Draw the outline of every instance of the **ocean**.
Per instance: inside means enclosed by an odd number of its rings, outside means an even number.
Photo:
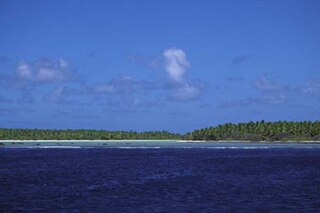
[[[103,148],[79,146],[75,144],[63,148],[52,146],[23,146],[0,148],[0,212],[320,212],[320,145],[304,145],[296,144],[292,145],[220,143],[220,145],[204,145],[192,143],[183,143],[174,147],[157,145],[142,145],[138,148],[130,143],[125,146]]]

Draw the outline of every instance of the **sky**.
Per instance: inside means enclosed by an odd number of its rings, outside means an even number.
[[[67,0],[63,1],[51,0],[0,0],[0,128],[90,129],[123,130],[143,131],[164,130],[181,133],[229,122],[235,123],[262,120],[268,121],[287,120],[291,121],[320,120],[320,1],[316,0],[219,0],[134,0],[82,0]]]

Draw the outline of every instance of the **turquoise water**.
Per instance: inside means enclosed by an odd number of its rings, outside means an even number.
[[[286,142],[280,143],[254,142],[191,142],[169,141],[67,141],[69,142],[61,141],[46,141],[24,142],[4,142],[6,141],[0,143],[2,147],[9,148],[98,148],[120,148],[125,149],[140,148],[155,148],[153,149],[162,148],[194,148],[217,149],[258,149],[281,148],[320,148],[320,144],[312,143],[300,143]]]

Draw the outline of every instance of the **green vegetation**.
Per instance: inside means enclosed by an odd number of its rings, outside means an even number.
[[[154,131],[144,132],[122,131],[116,131],[94,130],[66,130],[28,129],[0,129],[0,140],[51,140],[49,139],[56,140],[122,140],[126,139],[130,140],[141,139],[180,139],[182,135],[170,133],[165,131]]]
[[[261,121],[257,122],[252,122],[235,124],[229,123],[225,124],[193,131],[184,135],[176,134],[165,131],[133,132],[135,131],[117,131],[95,130],[53,130],[31,129],[0,129],[0,140],[64,140],[120,140],[129,139],[127,140],[152,139],[174,139],[197,140],[240,140],[259,141],[263,140],[270,141],[289,141],[320,140],[320,121],[312,122],[308,121],[300,122],[289,122],[285,121],[273,122],[268,122]]]
[[[258,122],[241,123],[237,124],[228,123],[215,127],[211,127],[198,130],[186,134],[184,138],[188,140],[240,140],[259,141],[263,140],[270,141],[292,141],[315,140],[320,140],[320,121],[312,122],[308,121],[300,122],[289,122],[285,121],[273,122],[268,122],[260,121]]]

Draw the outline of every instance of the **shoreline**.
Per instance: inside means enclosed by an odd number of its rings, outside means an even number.
[[[68,143],[75,142],[79,143],[84,142],[132,142],[163,142],[194,143],[203,143],[201,142],[208,143],[266,143],[270,144],[283,143],[293,143],[320,144],[320,141],[312,141],[314,140],[306,141],[254,141],[234,140],[218,140],[214,141],[196,140],[182,140],[168,139],[164,140],[158,139],[145,139],[129,140],[131,139],[125,140],[74,140],[57,140],[52,139],[48,140],[0,140],[0,143],[32,143],[36,142],[47,143]]]
[[[73,140],[62,140],[48,139],[44,140],[38,139],[40,140],[36,139],[38,140],[0,140],[0,142],[135,142],[144,141],[144,142],[148,141],[153,142],[166,141],[170,142],[179,141],[177,140],[149,140],[145,139],[129,140],[130,139],[126,140],[81,140],[77,139]]]

